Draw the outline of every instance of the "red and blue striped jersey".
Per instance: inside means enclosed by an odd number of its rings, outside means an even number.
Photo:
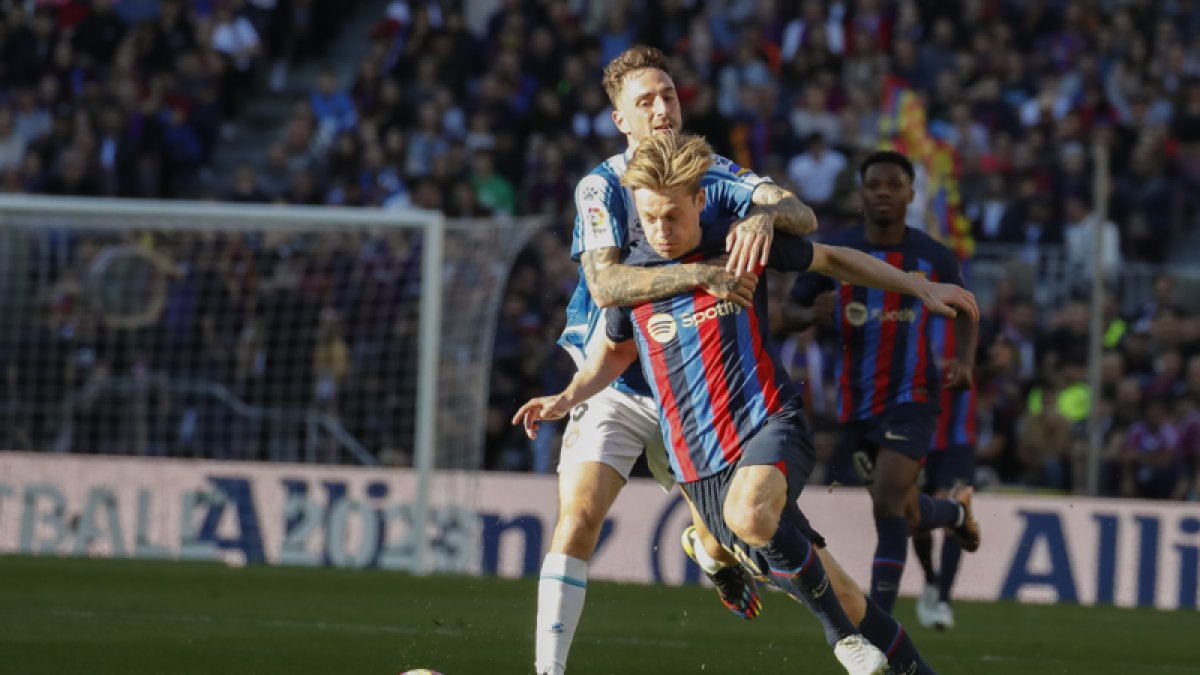
[[[676,479],[686,484],[717,473],[740,460],[745,445],[765,424],[771,415],[802,407],[788,376],[768,345],[766,280],[756,288],[753,309],[745,309],[697,290],[671,298],[608,311],[607,336],[616,343],[635,339],[643,369],[658,404],[664,441]],[[783,270],[806,270],[812,262],[812,244],[800,238],[777,233],[767,267]],[[641,245],[625,263],[646,266],[698,261],[725,252],[720,241],[677,260],[663,260]]]
[[[627,253],[633,241],[642,234],[642,227],[633,201],[632,190],[619,184],[633,153],[627,150],[606,160],[578,183],[575,194],[576,217],[572,234],[571,257],[578,263],[586,251],[616,247]],[[712,165],[701,180],[706,199],[700,222],[707,238],[709,231],[727,231],[730,223],[745,217],[753,205],[753,195],[760,185],[772,182],[719,155],[714,155]],[[558,342],[571,356],[578,366],[583,364],[594,339],[604,339],[604,311],[594,301],[581,266],[576,288],[568,304],[566,324]],[[632,367],[612,384],[618,391],[647,396],[650,390],[643,379],[641,368]]]
[[[907,403],[925,403],[937,407],[940,393],[937,368],[931,340],[931,313],[917,297],[849,284],[811,272],[799,276],[793,289],[792,299],[802,306],[811,306],[821,292],[835,290],[834,330],[842,351],[835,361],[838,419],[844,422],[871,418],[891,406]],[[822,243],[857,249],[886,262],[899,269],[924,276],[932,281],[963,285],[959,263],[950,250],[923,232],[908,227],[903,243],[897,246],[877,246],[867,242],[864,226],[858,226],[833,234]]]
[[[977,406],[975,386],[967,390],[957,391],[943,387],[940,396],[940,412],[932,444],[933,450],[944,450],[954,447],[976,445],[977,439],[976,434]],[[935,315],[931,318],[930,333],[933,350],[939,365],[956,359],[958,346],[954,320]]]

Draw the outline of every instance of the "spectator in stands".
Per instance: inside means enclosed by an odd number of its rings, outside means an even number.
[[[1190,394],[1178,398],[1175,409],[1174,425],[1179,435],[1178,444],[1180,480],[1172,497],[1178,499],[1200,500],[1200,409],[1197,408],[1195,396]],[[1188,363],[1189,380],[1194,379],[1200,384],[1200,358],[1194,356]],[[1195,378],[1191,377],[1195,371]]]
[[[221,83],[224,109],[226,119],[233,119],[240,109],[240,101],[248,92],[255,67],[262,50],[261,40],[252,23],[243,15],[235,13],[232,2],[218,2],[215,9],[211,31],[210,46],[223,57],[224,66]]]
[[[315,347],[312,355],[314,380],[313,402],[317,408],[336,413],[338,399],[350,370],[349,348],[343,336],[337,310],[327,306],[321,310]]]
[[[282,143],[273,143],[268,150],[264,164],[259,173],[259,183],[264,192],[273,199],[277,199],[285,192],[289,182],[291,169],[288,164],[287,152]]]
[[[1081,279],[1089,279],[1093,277],[1097,257],[1101,260],[1108,282],[1115,281],[1121,262],[1120,234],[1117,225],[1110,220],[1106,220],[1102,227],[1100,251],[1097,255],[1095,243],[1098,216],[1092,210],[1086,197],[1081,194],[1067,195],[1065,216],[1066,220],[1065,237],[1068,264],[1072,266],[1072,274]]]
[[[90,172],[84,155],[77,150],[67,149],[60,155],[56,174],[51,178],[46,187],[46,193],[54,195],[66,195],[97,196],[101,195],[99,187],[94,177]]]
[[[1010,221],[1010,227],[1001,233],[1000,242],[1021,246],[1020,259],[1025,263],[1036,266],[1040,258],[1040,247],[1060,243],[1062,239],[1062,231],[1054,223],[1052,205],[1048,198],[1038,197],[1031,200],[1024,218],[1019,221]]]
[[[1020,429],[1020,438],[1018,442],[1018,453],[1024,468],[1024,480],[1030,485],[1058,490],[1069,490],[1071,486],[1071,454],[1070,424],[1060,411],[1057,388],[1048,387],[1043,390],[1040,410],[1027,416]]]
[[[1011,219],[1009,212],[1016,208],[1009,191],[1009,186],[1004,175],[1000,173],[991,173],[986,176],[986,189],[984,197],[977,201],[965,201],[964,215],[972,221],[972,233],[976,241],[983,244],[998,242],[1003,237],[1005,221]]]
[[[441,132],[438,110],[433,103],[427,102],[420,107],[418,115],[419,125],[413,134],[408,137],[407,146],[406,175],[418,177],[427,176],[435,157],[445,154],[448,150],[448,141]]]
[[[252,164],[243,164],[236,168],[234,188],[226,198],[227,201],[245,203],[264,203],[270,201],[270,196],[261,188],[256,169]]]
[[[476,152],[473,158],[470,181],[480,204],[495,215],[511,215],[515,213],[516,201],[513,186],[508,180],[495,171],[494,158],[491,152],[482,150]]]
[[[336,72],[331,68],[325,68],[318,75],[315,89],[308,100],[319,125],[330,135],[351,129],[359,122],[355,104],[348,93],[338,89]]]
[[[814,82],[806,88],[802,97],[797,99],[795,106],[789,117],[792,132],[796,138],[810,139],[817,133],[830,145],[837,145],[840,141],[841,128],[838,118],[828,108],[828,98],[824,89]]]
[[[13,113],[9,107],[0,107],[0,171],[8,171],[19,166],[25,150],[26,140],[16,129]]]
[[[808,136],[806,150],[792,158],[788,166],[788,179],[798,188],[798,196],[815,210],[819,216],[831,206],[836,179],[847,164],[845,155],[827,145],[825,137],[820,133],[813,133]]]
[[[1159,499],[1170,498],[1177,489],[1181,476],[1179,471],[1178,434],[1168,418],[1168,407],[1166,401],[1160,398],[1147,398],[1141,410],[1142,418],[1130,427],[1126,440],[1124,452],[1119,457],[1122,471],[1120,495]]]
[[[92,0],[90,13],[74,28],[74,45],[91,64],[104,64],[111,60],[126,31],[126,26],[113,10],[114,0]]]
[[[159,15],[153,25],[149,61],[160,68],[169,70],[179,57],[193,50],[196,45],[196,30],[190,18],[184,11],[182,0],[162,0],[159,6]]]

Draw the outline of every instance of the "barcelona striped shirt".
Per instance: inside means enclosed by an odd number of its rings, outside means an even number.
[[[578,183],[575,193],[576,216],[572,232],[571,257],[578,263],[586,251],[615,247],[627,253],[632,243],[643,231],[633,202],[632,191],[620,184],[632,153],[628,151],[608,158]],[[712,164],[701,181],[706,199],[700,222],[707,235],[708,229],[727,230],[730,223],[746,216],[753,205],[753,194],[759,186],[771,182],[769,178],[762,177],[722,156],[714,155]],[[604,312],[592,297],[581,267],[576,287],[568,305],[566,325],[558,342],[572,357],[578,365],[582,365],[594,340],[603,339]],[[614,388],[626,393],[649,395],[649,389],[639,368],[633,366],[614,383]]]
[[[739,461],[746,443],[777,413],[802,409],[787,373],[768,344],[766,281],[756,288],[753,308],[746,309],[698,290],[667,299],[608,311],[606,335],[616,343],[635,339],[642,367],[659,407],[663,437],[675,478],[684,484],[715,474]],[[774,236],[768,268],[801,272],[811,265],[813,254],[811,242],[781,233]],[[696,252],[675,260],[661,259],[643,244],[635,247],[626,264],[646,266],[695,262],[723,252],[723,241],[703,246]]]
[[[820,292],[835,291],[834,329],[841,352],[835,360],[838,419],[844,422],[871,418],[891,406],[907,403],[920,403],[938,407],[940,392],[937,367],[931,337],[931,313],[917,297],[849,284],[810,271],[798,277],[791,298],[801,306],[811,306]],[[868,243],[863,225],[835,233],[822,243],[857,249],[910,273],[922,275],[932,281],[963,285],[959,263],[950,250],[923,232],[908,227],[903,242],[897,246],[881,246]]]

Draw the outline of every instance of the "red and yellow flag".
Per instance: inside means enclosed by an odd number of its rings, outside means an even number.
[[[924,203],[925,231],[952,249],[960,259],[968,259],[973,255],[975,244],[970,223],[962,212],[958,179],[961,172],[961,165],[954,147],[930,134],[925,111],[918,96],[900,80],[890,78],[886,85],[880,125],[881,147],[904,153],[924,175],[923,185],[916,198]]]

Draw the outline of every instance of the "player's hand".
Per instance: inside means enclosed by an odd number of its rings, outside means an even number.
[[[528,401],[517,411],[512,420],[513,425],[523,425],[527,437],[532,440],[536,438],[540,421],[545,421],[561,419],[568,413],[573,406],[571,402],[560,394],[550,396],[538,397]]]
[[[758,276],[752,273],[736,275],[727,271],[726,266],[726,257],[704,262],[704,279],[700,285],[705,292],[723,301],[728,301],[745,308],[753,308],[753,296],[759,280]]]
[[[774,235],[774,229],[772,217],[764,213],[752,211],[747,217],[731,225],[726,241],[726,250],[730,256],[725,270],[735,275],[741,275],[760,272],[767,264]]]
[[[814,303],[811,309],[812,315],[812,319],[817,325],[828,326],[832,326],[834,322],[834,318],[836,302],[835,292],[831,291],[827,291],[816,296]]]
[[[970,389],[973,385],[973,375],[974,369],[973,364],[967,364],[955,359],[946,364],[944,371],[944,386],[951,390],[960,391]]]
[[[932,312],[948,318],[955,318],[959,311],[966,312],[974,322],[979,320],[979,311],[974,294],[962,287],[952,284],[929,282],[921,296],[922,301]]]

